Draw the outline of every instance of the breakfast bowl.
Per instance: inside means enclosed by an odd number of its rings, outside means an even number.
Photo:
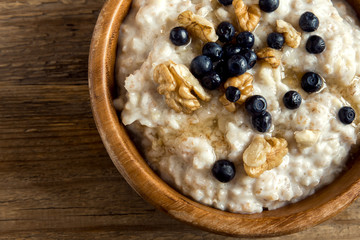
[[[100,135],[108,153],[116,167],[124,178],[139,195],[159,209],[179,220],[205,230],[220,234],[241,237],[266,237],[294,233],[323,222],[341,211],[351,203],[359,196],[360,188],[360,166],[359,155],[355,153],[351,159],[347,161],[345,169],[335,180],[304,199],[273,210],[265,210],[260,213],[244,214],[219,210],[197,202],[182,194],[162,180],[149,166],[134,144],[121,120],[119,115],[114,106],[113,102],[117,95],[115,79],[115,72],[119,30],[121,24],[127,15],[132,1],[120,0],[107,0],[98,18],[94,31],[90,48],[89,67],[89,83],[91,103],[94,117]],[[360,1],[353,0],[347,1],[359,14],[360,10]]]

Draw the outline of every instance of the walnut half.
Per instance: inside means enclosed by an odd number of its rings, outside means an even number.
[[[264,138],[260,136],[256,136],[246,150],[244,151],[243,156],[244,168],[247,174],[251,177],[256,178],[260,176],[264,171],[273,169],[281,164],[284,156],[288,153],[287,142],[285,139],[272,137],[273,138]]]
[[[196,94],[201,100],[206,101],[210,101],[210,96],[202,87],[196,78],[194,77],[186,66],[181,64],[176,64],[171,61],[167,61],[155,67],[153,75],[155,82],[159,83],[158,90],[159,93],[165,96],[165,100],[168,106],[175,110],[177,112],[191,113],[201,107],[200,103],[194,94]]]
[[[249,73],[244,73],[242,75],[230,78],[225,82],[224,87],[225,89],[231,86],[235,87],[239,89],[241,93],[240,99],[235,103],[240,104],[241,104],[250,96],[253,91],[253,86],[252,84],[253,80],[253,76]],[[224,93],[219,99],[219,100],[229,112],[235,112],[236,110],[236,106],[234,102],[232,102],[228,101]]]
[[[281,52],[275,49],[269,47],[265,47],[265,48],[259,50],[257,53],[258,58],[263,60],[271,65],[272,68],[276,68],[280,65],[281,61],[281,56],[282,56]]]
[[[291,24],[286,22],[282,20],[277,20],[276,23],[276,31],[283,34],[285,41],[286,44],[292,48],[296,48],[299,47],[301,39],[301,33],[297,31],[296,30]]]
[[[250,6],[246,6],[243,0],[234,0],[232,4],[235,10],[235,13],[237,17],[240,28],[244,31],[248,31],[252,32],[256,27],[260,21],[261,13],[259,6],[259,5],[255,4]]]
[[[181,13],[178,17],[178,22],[188,30],[192,35],[196,36],[201,40],[204,42],[216,42],[218,39],[213,23],[202,17],[197,15],[192,12],[188,10]]]

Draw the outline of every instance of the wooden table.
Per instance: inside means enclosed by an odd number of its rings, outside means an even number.
[[[0,239],[170,239],[231,239],[202,231],[181,223],[156,210],[136,194],[128,185],[114,167],[104,148],[93,121],[89,100],[87,77],[88,51],[93,27],[103,2],[99,0],[2,0],[0,4],[0,182]],[[303,232],[273,239],[360,239],[360,199],[338,216],[318,226]]]

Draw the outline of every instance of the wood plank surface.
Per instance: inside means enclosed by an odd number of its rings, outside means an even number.
[[[92,31],[103,2],[99,0],[2,0],[0,4],[0,182],[0,239],[170,239],[234,239],[202,231],[179,222],[156,210],[149,204],[140,198],[128,185],[114,167],[104,148],[92,118],[87,81],[87,68],[88,52]],[[360,239],[360,200],[356,200],[352,205],[339,215],[318,226],[302,232],[272,239],[290,240],[311,239]]]

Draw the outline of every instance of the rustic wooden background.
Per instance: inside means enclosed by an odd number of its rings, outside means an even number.
[[[88,94],[87,71],[88,52],[92,31],[103,0],[1,0],[0,5],[0,239],[162,239],[232,239],[205,232],[183,224],[154,209],[151,205],[141,199],[127,184],[114,167],[104,148],[97,131],[92,117]],[[338,216],[318,226],[303,232],[274,239],[360,239],[360,199]]]

